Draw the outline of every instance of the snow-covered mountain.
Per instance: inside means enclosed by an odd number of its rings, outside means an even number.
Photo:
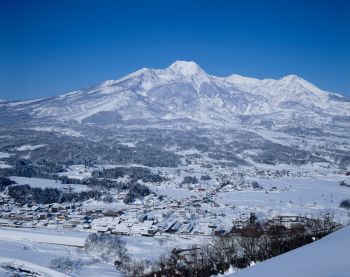
[[[309,125],[327,122],[331,122],[335,116],[350,117],[350,100],[341,95],[324,91],[296,75],[289,75],[277,80],[267,79],[262,80],[234,75],[226,77],[217,77],[208,74],[194,62],[176,61],[165,69],[152,69],[144,68],[117,80],[109,80],[95,86],[67,93],[60,96],[44,99],[0,103],[0,114],[4,116],[20,114],[23,116],[27,115],[32,119],[48,119],[62,122],[74,120],[80,123],[97,123],[101,125],[142,120],[150,123],[184,119],[202,123],[230,126],[243,118],[253,118],[259,121],[286,122],[290,121],[297,122],[304,121]]]

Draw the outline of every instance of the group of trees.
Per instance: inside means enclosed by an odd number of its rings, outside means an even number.
[[[0,177],[0,192],[3,191],[9,186],[15,183],[15,182],[10,179],[6,177]]]
[[[129,261],[130,259],[127,254],[127,250],[125,246],[125,243],[119,236],[111,234],[99,234],[93,233],[88,236],[85,242],[85,250],[89,253],[98,255],[102,259],[109,262],[111,261],[115,263],[120,265],[125,263]]]
[[[346,200],[342,200],[339,205],[340,208],[342,208],[350,210],[350,199],[344,199]]]
[[[32,203],[39,204],[66,203],[64,202],[78,202],[85,201],[89,199],[100,199],[102,194],[96,190],[90,190],[78,192],[69,191],[65,192],[60,190],[56,188],[41,188],[35,187],[33,188],[28,185],[13,185],[8,187],[8,195],[17,203],[21,205]]]
[[[345,209],[350,210],[350,199],[345,199],[341,201],[339,205],[340,208],[344,208]],[[339,182],[340,186],[349,187],[350,187],[350,184],[346,183],[345,180],[343,180]]]
[[[9,177],[10,176],[17,176],[31,178],[41,178],[58,180],[65,184],[84,184],[90,180],[85,180],[73,179],[66,176],[61,176],[57,174],[65,171],[65,166],[47,163],[40,165],[35,164],[29,160],[18,160],[13,163],[11,168],[6,168],[0,169],[0,175]]]
[[[341,186],[350,187],[350,184],[346,183],[345,180],[343,180],[339,182],[340,187]]]
[[[75,202],[81,202],[90,199],[102,200],[110,203],[114,201],[110,194],[107,192],[111,189],[116,189],[119,191],[128,191],[124,199],[124,203],[129,204],[133,202],[137,199],[140,199],[152,193],[152,192],[147,186],[134,181],[120,182],[116,182],[106,179],[100,179],[90,178],[80,183],[87,185],[91,189],[78,192],[75,192],[71,190],[63,191],[57,188],[47,188],[32,187],[28,185],[13,185],[16,183],[5,177],[0,177],[0,191],[7,189],[8,195],[18,204],[22,205],[30,203],[43,204]]]
[[[277,164],[288,164],[303,165],[307,163],[323,162],[327,161],[324,158],[316,156],[312,153],[305,150],[297,149],[294,147],[286,146],[268,141],[265,141],[258,143],[253,147],[248,148],[254,148],[258,150],[257,154],[251,157],[254,161],[259,163],[276,165]]]
[[[200,178],[200,180],[204,181],[208,181],[212,179],[210,176],[211,175],[202,175]]]
[[[146,196],[153,192],[145,185],[141,184],[134,180],[130,180],[123,182],[118,182],[106,179],[89,178],[91,179],[84,180],[83,183],[87,185],[94,190],[98,190],[105,195],[102,199],[106,202],[113,202],[113,198],[111,196],[109,192],[111,189],[115,189],[119,191],[128,191],[123,201],[127,204],[134,202],[137,198],[141,199]]]
[[[219,160],[226,161],[230,162],[231,165],[236,167],[237,166],[247,165],[247,162],[236,155],[235,152],[229,151],[222,151],[218,149],[215,150],[217,151],[208,153],[208,157],[214,160]]]
[[[182,184],[196,184],[198,183],[198,179],[194,176],[185,176],[183,179]]]
[[[258,190],[263,190],[263,188],[257,181],[253,181],[251,184],[253,189]]]
[[[138,183],[134,183],[134,182],[130,184],[128,192],[125,197],[123,201],[126,205],[127,204],[134,202],[136,198],[142,198],[152,193],[152,191],[146,186]]]
[[[101,171],[96,171],[92,172],[92,176],[96,178],[103,178],[116,179],[122,177],[129,176],[131,180],[136,181],[141,180],[144,182],[161,182],[165,180],[166,179],[158,174],[152,173],[150,169],[142,167],[117,167],[115,168],[104,169]]]
[[[33,178],[53,178],[49,176],[55,173],[63,172],[64,170],[62,166],[54,165],[36,165],[31,162],[32,161],[26,160],[18,160],[13,164],[11,168],[6,168],[0,169],[0,174],[3,176],[17,176]]]
[[[96,234],[94,233],[89,235],[85,242],[85,251],[107,262],[113,262],[116,268],[128,276],[143,276],[145,272],[147,267],[151,266],[150,262],[135,260],[131,259],[127,252],[125,241],[119,236],[112,234]]]
[[[49,267],[57,271],[62,272],[66,274],[70,274],[74,269],[79,267],[80,263],[80,260],[77,261],[68,257],[59,257],[52,260]]]
[[[4,158],[7,164],[11,165],[11,168],[4,168],[0,169],[0,176],[15,176],[28,177],[47,178],[60,172],[64,172],[70,165],[75,165],[80,164],[88,166],[93,166],[97,164],[138,164],[151,167],[175,167],[181,164],[181,156],[172,152],[166,151],[158,144],[147,145],[143,144],[132,146],[121,145],[118,140],[110,139],[110,136],[103,138],[103,143],[90,140],[83,137],[74,138],[76,137],[58,135],[53,132],[36,132],[28,130],[12,130],[8,139],[2,140],[0,147],[2,152],[10,152],[11,156]],[[146,171],[142,172],[133,172],[133,177],[148,181],[156,182],[161,180],[160,176]],[[26,144],[42,144],[43,146],[35,149],[18,151],[15,149]],[[27,154],[31,153],[29,158],[22,158]],[[153,136],[151,133],[147,136]]]

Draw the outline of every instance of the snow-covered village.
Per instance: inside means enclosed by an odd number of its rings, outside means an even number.
[[[265,1],[189,0],[165,1],[71,0],[49,1],[0,0],[0,277],[107,277],[111,276],[142,277],[350,277],[349,249],[350,245],[350,41],[350,2],[342,0]]]
[[[247,167],[244,174],[219,167],[213,169],[209,172],[193,162],[193,165],[171,169],[159,168],[150,170],[146,167],[118,167],[106,166],[97,168],[121,173],[127,169],[130,175],[112,179],[114,187],[107,183],[108,191],[102,188],[102,179],[88,181],[97,169],[81,165],[73,166],[59,176],[65,176],[69,184],[53,179],[21,177],[1,177],[3,190],[0,195],[0,240],[13,239],[19,244],[24,237],[33,243],[48,243],[71,249],[85,247],[87,237],[92,234],[116,235],[125,239],[129,255],[134,259],[143,261],[147,264],[151,264],[175,247],[190,248],[207,240],[218,238],[239,238],[255,221],[263,225],[267,233],[274,226],[283,226],[283,234],[293,227],[302,226],[315,233],[334,231],[349,223],[350,219],[348,210],[341,206],[344,196],[350,197],[348,172],[339,171],[335,168],[322,169],[322,165],[306,168],[302,172],[298,171],[299,167],[284,166],[289,169],[275,170]],[[135,191],[136,197],[133,199],[130,187],[122,186],[131,182],[134,175],[140,177],[138,185],[144,190],[141,196]],[[68,268],[68,273],[78,274],[91,264]],[[109,262],[98,265],[109,275]],[[70,255],[71,260],[77,262],[81,257],[73,251]],[[74,198],[68,202],[62,200],[63,196]],[[47,262],[49,267],[56,261],[57,257]],[[86,253],[84,259],[89,260],[90,253]],[[57,193],[58,199],[51,199]]]

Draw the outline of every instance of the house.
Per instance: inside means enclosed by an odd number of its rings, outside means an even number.
[[[169,227],[166,231],[166,232],[173,233],[177,232],[181,226],[182,224],[181,222],[177,221]]]
[[[4,219],[9,219],[10,218],[10,214],[12,213],[8,212],[3,212],[2,214],[1,212],[1,217]]]
[[[110,231],[110,228],[108,226],[96,225],[98,226],[94,226],[93,229],[95,231],[98,233],[106,233]]]
[[[149,236],[154,236],[157,232],[159,230],[153,227],[151,227],[149,228],[148,228],[147,232]]]
[[[188,234],[191,233],[194,227],[194,224],[192,223],[187,223],[189,224],[184,224],[186,225],[181,226],[180,233],[184,234]]]
[[[85,230],[87,230],[91,229],[91,225],[87,223],[86,222],[83,226],[84,231]]]
[[[103,215],[107,217],[117,217],[121,216],[124,212],[122,210],[116,211],[110,210],[108,210],[104,212]]]
[[[51,212],[53,213],[57,213],[59,210],[59,206],[57,205],[53,205],[50,209]]]
[[[68,229],[72,229],[76,227],[78,225],[68,222],[63,224],[63,228]]]
[[[48,217],[46,212],[42,212],[38,214],[38,219],[41,220],[46,220],[47,218]]]
[[[133,203],[134,206],[137,207],[141,207],[143,204],[141,200],[140,199],[136,199]]]

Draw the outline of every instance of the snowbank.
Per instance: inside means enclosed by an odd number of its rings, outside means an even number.
[[[346,277],[350,276],[350,262],[349,258],[350,242],[350,225],[320,240],[282,255],[278,256],[256,265],[233,274],[226,275],[226,276],[239,277],[252,277],[256,276],[263,277],[278,277],[282,276],[287,277],[319,277],[323,276],[342,277]]]

